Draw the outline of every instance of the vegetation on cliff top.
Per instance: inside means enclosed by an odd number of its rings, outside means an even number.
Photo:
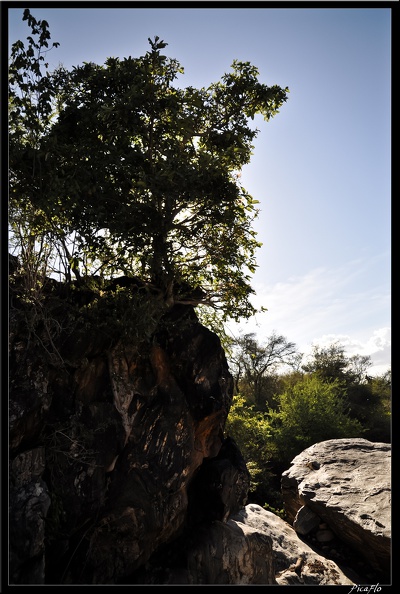
[[[287,98],[288,89],[259,82],[257,68],[248,62],[233,61],[231,72],[206,88],[178,87],[175,80],[185,72],[179,62],[163,54],[167,43],[157,38],[149,39],[150,51],[138,58],[108,58],[103,66],[86,62],[69,70],[61,67],[50,73],[44,57],[51,47],[48,22],[35,19],[27,8],[23,16],[31,30],[27,46],[19,39],[12,46],[9,70],[10,128],[10,218],[11,236],[25,273],[45,267],[47,272],[56,273],[68,284],[75,277],[80,282],[96,274],[104,278],[135,275],[159,288],[169,305],[178,299],[212,306],[226,318],[238,319],[251,316],[255,311],[249,299],[252,293],[251,276],[256,266],[256,251],[259,246],[252,224],[257,214],[257,203],[240,183],[240,170],[250,160],[257,129],[252,125],[255,116],[260,115],[267,121],[276,115]]]

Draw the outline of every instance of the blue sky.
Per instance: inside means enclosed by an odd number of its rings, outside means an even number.
[[[242,172],[242,184],[260,204],[260,215],[255,226],[263,245],[258,254],[258,268],[253,280],[255,305],[269,308],[267,312],[239,325],[229,325],[233,334],[256,332],[261,343],[275,331],[296,344],[301,352],[308,352],[313,344],[324,346],[336,340],[344,345],[348,354],[371,355],[373,362],[372,373],[383,373],[391,363],[391,8],[163,8],[158,7],[140,8],[75,8],[72,2],[69,8],[30,8],[34,17],[48,21],[53,41],[61,43],[47,55],[51,70],[61,64],[68,68],[88,60],[102,64],[108,56],[125,57],[142,55],[150,48],[147,39],[157,35],[167,43],[166,54],[180,61],[186,72],[178,81],[179,86],[207,86],[229,71],[232,60],[249,61],[259,69],[261,82],[290,88],[289,100],[272,121],[255,120],[259,131],[251,163]],[[22,22],[23,8],[11,8],[8,12],[10,43],[29,34],[26,22]]]

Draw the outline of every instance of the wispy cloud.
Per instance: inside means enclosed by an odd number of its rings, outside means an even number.
[[[314,343],[322,347],[337,341],[343,345],[349,355],[358,354],[371,356],[374,366],[372,372],[379,373],[390,367],[390,293],[388,288],[369,284],[370,289],[361,291],[359,287],[365,286],[365,282],[358,282],[366,271],[370,270],[371,262],[352,261],[337,269],[317,268],[300,277],[292,277],[283,282],[270,285],[258,282],[253,285],[256,291],[253,302],[256,307],[265,306],[269,311],[259,314],[247,322],[236,325],[229,325],[233,334],[255,332],[261,343],[274,331],[285,336],[288,340],[296,343],[300,352],[309,353]]]

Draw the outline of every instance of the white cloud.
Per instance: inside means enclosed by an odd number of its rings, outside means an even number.
[[[387,327],[376,330],[364,341],[353,337],[349,335],[335,334],[327,334],[315,339],[314,343],[322,347],[326,347],[333,343],[337,343],[343,346],[347,355],[351,356],[353,355],[370,356],[373,364],[367,372],[371,375],[380,375],[387,371],[391,366],[391,329]]]
[[[309,353],[313,344],[325,346],[336,341],[344,346],[348,355],[370,355],[374,365],[369,371],[374,374],[384,373],[391,365],[390,306],[390,292],[384,288],[372,285],[368,290],[362,290],[362,284],[359,277],[366,268],[366,263],[361,261],[353,261],[338,269],[317,268],[300,277],[292,277],[283,282],[268,286],[264,283],[254,283],[256,293],[253,302],[256,307],[266,306],[269,311],[259,314],[249,321],[239,324],[229,324],[233,334],[255,332],[261,343],[275,331],[296,344],[300,352]]]

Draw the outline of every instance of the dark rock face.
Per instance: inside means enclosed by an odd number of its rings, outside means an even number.
[[[170,313],[171,322],[142,349],[127,343],[109,343],[95,332],[77,332],[73,350],[74,336],[55,346],[61,358],[68,361],[68,365],[56,365],[21,340],[17,327],[11,327],[10,449],[12,486],[10,498],[12,534],[10,545],[10,573],[12,583],[59,583],[110,584],[123,580],[144,564],[159,546],[175,539],[190,521],[190,511],[195,508],[188,497],[196,498],[196,490],[189,487],[200,478],[212,508],[205,506],[202,513],[226,517],[246,500],[248,488],[248,474],[240,454],[232,444],[224,444],[223,429],[232,398],[233,384],[218,337],[199,324],[191,307],[183,307]]]
[[[11,465],[10,474],[10,488],[9,493],[10,509],[9,520],[11,528],[10,533],[10,550],[12,554],[12,562],[11,569],[25,566],[26,570],[23,581],[32,584],[42,584],[45,567],[45,521],[51,502],[48,488],[42,477],[45,465],[44,448],[39,447],[23,453],[15,457]],[[11,578],[14,582],[15,575],[12,570]]]
[[[361,438],[328,440],[314,445],[295,457],[290,468],[282,476],[282,493],[288,519],[300,534],[306,534],[309,517],[314,515],[320,518],[332,532],[358,552],[385,583],[390,583],[391,541],[391,445],[386,443],[375,443]],[[308,522],[302,521],[305,516]]]

